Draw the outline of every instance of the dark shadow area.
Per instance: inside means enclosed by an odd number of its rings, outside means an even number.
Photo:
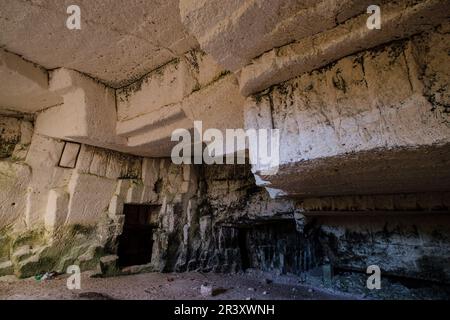
[[[252,267],[251,265],[251,261],[249,255],[248,246],[248,242],[247,229],[243,228],[242,228],[238,230],[238,243],[240,252],[241,260],[241,266],[243,270],[245,270]]]
[[[122,234],[120,235],[118,248],[119,264],[120,268],[135,265],[143,265],[151,262],[153,242],[153,232],[156,226],[155,220],[160,209],[160,205],[141,205],[125,204],[124,209],[125,221]]]

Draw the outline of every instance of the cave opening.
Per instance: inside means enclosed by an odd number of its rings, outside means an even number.
[[[242,228],[238,229],[238,244],[240,252],[241,262],[241,266],[243,270],[247,269],[252,268],[248,245],[248,230],[245,228]]]
[[[119,267],[124,267],[136,265],[143,265],[151,262],[153,242],[153,234],[157,226],[156,221],[161,205],[147,205],[125,204],[124,209],[125,220],[124,222],[123,231],[118,240],[118,247]]]

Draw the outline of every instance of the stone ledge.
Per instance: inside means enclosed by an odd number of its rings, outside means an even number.
[[[450,9],[450,4],[444,4],[438,0],[428,0],[411,7],[406,8],[402,5],[391,5],[383,7],[382,16],[382,30],[370,30],[366,27],[367,15],[362,16],[352,19],[341,25],[312,37],[272,50],[253,60],[251,64],[242,68],[239,81],[241,93],[245,96],[261,91],[271,86],[327,65],[339,59],[354,53],[372,48],[390,41],[408,37],[429,29],[447,20]]]

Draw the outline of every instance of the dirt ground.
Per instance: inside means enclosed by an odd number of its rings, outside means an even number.
[[[219,274],[209,273],[205,274],[191,272],[189,273],[147,273],[107,278],[100,278],[90,277],[92,273],[83,273],[81,279],[81,290],[69,290],[66,285],[68,275],[61,275],[52,280],[38,281],[33,278],[19,280],[13,277],[6,277],[0,278],[0,299],[14,300],[19,299],[142,299],[146,300],[185,299],[193,300],[206,299],[225,300],[229,299],[244,300],[273,300],[286,299],[290,300],[313,299],[354,299],[358,297],[339,295],[319,289],[302,285],[287,277],[274,276],[258,272],[235,274]],[[200,286],[205,283],[213,286],[213,296],[204,297],[200,293]]]

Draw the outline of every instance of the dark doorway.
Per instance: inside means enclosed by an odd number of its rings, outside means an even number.
[[[241,229],[238,229],[238,243],[240,252],[241,260],[241,266],[243,270],[245,270],[249,268],[251,268],[251,262],[248,249],[248,233],[247,229],[243,228],[239,228]]]
[[[122,267],[146,264],[151,262],[153,242],[153,231],[157,226],[156,221],[160,207],[156,205],[141,205],[125,204],[124,209],[125,220],[124,224],[123,231],[119,238],[118,252],[119,260],[119,266]]]

